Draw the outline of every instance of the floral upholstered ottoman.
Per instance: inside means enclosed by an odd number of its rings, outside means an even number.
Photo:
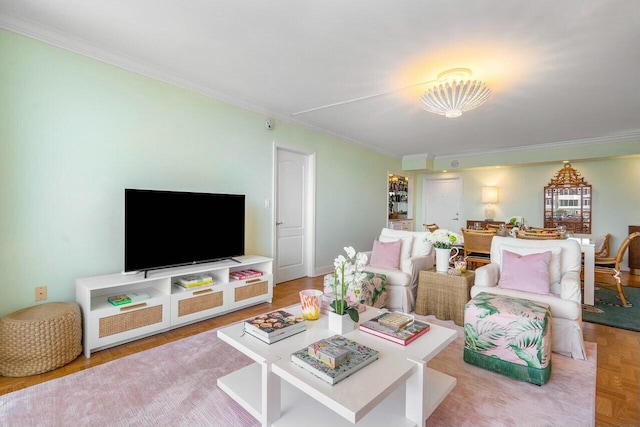
[[[464,320],[465,345],[463,358],[465,362],[527,382],[542,385],[548,381],[551,371],[551,314],[548,304],[518,298],[486,293],[480,293],[465,305]]]

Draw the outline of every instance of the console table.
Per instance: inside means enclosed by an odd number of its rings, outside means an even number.
[[[333,386],[290,362],[290,354],[320,339],[335,335],[328,327],[327,315],[322,315],[317,321],[308,321],[306,331],[269,345],[243,332],[242,322],[218,330],[218,337],[252,359],[254,363],[218,379],[218,386],[265,426],[300,426],[313,424],[315,420],[332,427],[350,426],[357,422],[359,426],[423,426],[430,415],[456,385],[456,378],[427,367],[427,363],[457,337],[457,331],[431,324],[431,330],[405,347],[356,329],[343,336],[380,351],[379,359]],[[360,315],[361,323],[386,311],[369,307]],[[301,308],[297,306],[285,309],[293,314],[301,314]]]
[[[120,273],[76,279],[76,300],[81,308],[83,320],[83,345],[85,357],[89,358],[92,352],[117,345],[236,310],[240,308],[265,302],[271,302],[273,295],[272,259],[260,256],[248,255],[229,260],[150,271],[146,276],[142,273],[127,275]],[[187,289],[174,283],[181,278],[194,274],[207,274],[215,280],[213,284]],[[150,297],[143,301],[115,306],[108,302],[108,297],[132,292],[145,293]],[[233,279],[232,273],[251,268],[263,272],[263,276],[241,280]]]
[[[413,219],[389,219],[388,224],[389,229],[400,230],[413,231],[414,229],[414,223]]]

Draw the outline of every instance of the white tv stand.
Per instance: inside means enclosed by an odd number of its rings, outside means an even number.
[[[92,352],[121,344],[226,313],[248,306],[272,301],[273,289],[272,259],[260,256],[247,255],[228,260],[166,269],[149,271],[146,278],[143,271],[134,275],[114,274],[76,279],[76,301],[80,305],[83,316],[83,348],[85,356],[89,358]],[[179,278],[191,274],[206,274],[213,277],[215,283],[190,290],[174,284]],[[142,292],[150,295],[148,300],[115,306],[106,301],[109,296],[128,293],[133,291]],[[230,272],[254,269],[262,272],[263,276],[242,280],[230,279]]]

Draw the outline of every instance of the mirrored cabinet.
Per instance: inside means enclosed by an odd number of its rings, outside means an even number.
[[[568,162],[562,167],[544,188],[544,228],[550,228],[562,225],[566,227],[567,232],[582,234],[591,234],[592,206],[592,186],[587,183],[577,170],[572,167]]]
[[[388,184],[389,188],[389,218],[391,219],[398,218],[398,215],[408,215],[408,199],[409,195],[408,190],[409,182],[409,178],[407,177],[394,174],[389,174],[389,180]]]

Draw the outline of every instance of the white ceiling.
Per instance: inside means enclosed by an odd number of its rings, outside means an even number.
[[[640,136],[640,0],[398,0],[187,0],[0,0],[0,26],[259,112],[277,119],[320,130],[395,156],[428,154],[434,157],[542,145],[614,140],[622,136]],[[466,66],[493,88],[493,95],[485,104],[455,120],[423,111],[418,100],[425,86],[398,89],[434,79],[442,70]],[[377,94],[383,95],[296,115],[300,111]]]

